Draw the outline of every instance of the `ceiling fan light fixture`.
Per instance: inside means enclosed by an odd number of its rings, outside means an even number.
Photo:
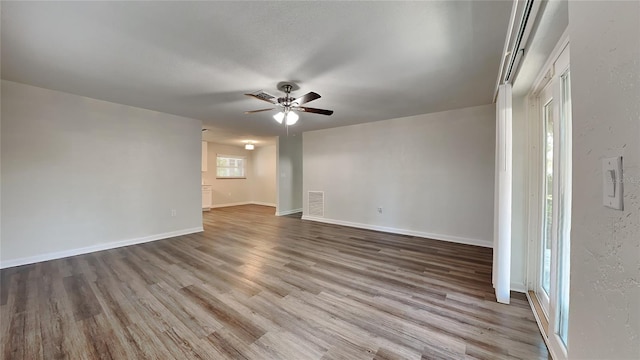
[[[246,143],[248,144],[245,144],[245,150],[254,150],[255,147],[254,144],[250,143]]]
[[[291,111],[287,113],[286,120],[286,125],[293,125],[298,122],[299,116],[299,115],[294,112]]]
[[[282,123],[284,119],[285,115],[283,112],[279,112],[272,116],[279,124],[283,124]]]

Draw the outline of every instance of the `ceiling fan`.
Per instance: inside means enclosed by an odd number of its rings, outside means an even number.
[[[303,104],[317,99],[321,97],[320,95],[314,92],[310,92],[298,98],[294,98],[290,96],[291,91],[293,88],[293,84],[285,83],[278,88],[285,93],[285,96],[278,98],[261,90],[253,93],[245,94],[246,95],[275,105],[282,110],[273,116],[276,121],[280,124],[293,125],[298,121],[299,117],[296,111],[327,115],[332,115],[334,111],[322,109],[306,107],[300,106]],[[247,111],[244,114],[249,114],[266,111],[274,110],[277,108],[268,108],[259,110]]]

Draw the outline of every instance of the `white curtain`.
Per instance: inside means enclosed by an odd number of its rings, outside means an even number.
[[[511,84],[504,84],[499,86],[496,107],[496,161],[494,215],[493,277],[493,283],[498,302],[508,304],[510,300],[510,278],[511,256],[511,217],[512,183],[512,95]]]

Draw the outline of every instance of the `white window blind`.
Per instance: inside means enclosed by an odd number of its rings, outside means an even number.
[[[219,178],[241,179],[246,178],[246,157],[242,156],[230,155],[225,155],[217,154],[217,160],[216,177]]]

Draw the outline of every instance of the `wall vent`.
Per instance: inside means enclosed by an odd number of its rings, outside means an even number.
[[[308,191],[308,215],[316,217],[324,217],[324,192],[320,191]]]

